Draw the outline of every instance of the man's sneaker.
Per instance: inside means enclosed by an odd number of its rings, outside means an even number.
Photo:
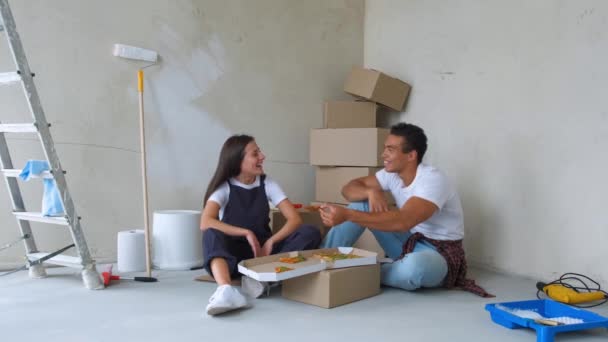
[[[216,290],[210,298],[209,303],[206,308],[207,315],[216,315],[224,313],[230,311],[246,307],[248,305],[247,300],[237,289],[230,285],[220,285]]]
[[[248,296],[255,299],[260,297],[263,293],[268,291],[269,287],[267,282],[262,282],[254,279],[247,276],[242,276],[241,281],[241,287],[243,292]]]

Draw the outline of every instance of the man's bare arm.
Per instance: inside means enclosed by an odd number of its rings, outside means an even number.
[[[370,213],[352,210],[347,210],[345,215],[347,221],[351,221],[363,226],[383,231],[396,232],[404,232],[408,231],[417,225],[429,219],[439,208],[433,203],[418,197],[411,197],[399,211],[391,211]]]
[[[343,187],[342,191],[342,195],[350,202],[367,200],[369,196],[369,193],[374,191],[379,192],[383,191],[378,181],[374,175],[373,175],[353,179]]]
[[[343,187],[342,192],[343,196],[350,202],[367,200],[369,203],[370,212],[383,212],[388,210],[388,204],[385,196],[380,184],[374,174],[369,176],[363,177],[352,180]]]

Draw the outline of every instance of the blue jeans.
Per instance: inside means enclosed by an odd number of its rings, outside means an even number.
[[[382,265],[381,278],[382,284],[407,290],[413,290],[423,287],[437,287],[442,285],[448,269],[446,260],[439,254],[434,246],[426,242],[418,242],[413,252],[406,255],[403,259]],[[345,247],[353,246],[364,231],[366,227],[347,221],[332,228],[322,243],[320,248]],[[403,245],[411,234],[410,232],[400,233],[379,231],[374,229],[370,229],[389,258],[396,259],[401,255]],[[349,209],[369,212],[368,202],[355,202],[348,205]]]

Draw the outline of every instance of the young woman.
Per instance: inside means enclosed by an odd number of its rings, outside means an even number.
[[[225,142],[220,153],[218,166],[205,194],[201,225],[203,232],[203,249],[206,269],[218,283],[218,287],[210,299],[206,310],[208,315],[215,315],[247,306],[247,299],[239,290],[231,286],[231,278],[237,275],[237,264],[242,260],[283,252],[318,248],[321,239],[319,229],[310,225],[303,225],[299,215],[278,184],[264,174],[263,168],[264,156],[253,137],[246,135],[234,135]],[[280,210],[287,219],[285,225],[272,236],[269,225],[269,201]],[[263,286],[251,278],[243,278],[243,285],[249,285],[249,295],[256,298],[263,292]]]

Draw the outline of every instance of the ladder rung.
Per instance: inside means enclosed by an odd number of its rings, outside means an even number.
[[[5,85],[21,81],[21,76],[16,72],[3,72],[5,73],[0,73],[0,85]]]
[[[0,132],[5,133],[36,133],[38,130],[35,124],[31,123],[27,123],[29,124],[0,124]]]
[[[17,178],[21,174],[22,170],[18,169],[2,169],[1,171],[6,177],[10,177]],[[49,171],[45,171],[40,175],[31,175],[30,177],[34,178],[38,178],[53,179],[53,175]]]
[[[20,220],[39,222],[46,223],[61,225],[68,225],[68,222],[65,217],[58,217],[44,216],[39,212],[13,212],[16,217]]]
[[[75,257],[60,254],[43,262],[47,263],[76,268],[82,268],[82,259],[79,257]],[[45,252],[40,252],[36,253],[30,253],[26,255],[30,261],[34,261],[46,256],[50,254]]]

